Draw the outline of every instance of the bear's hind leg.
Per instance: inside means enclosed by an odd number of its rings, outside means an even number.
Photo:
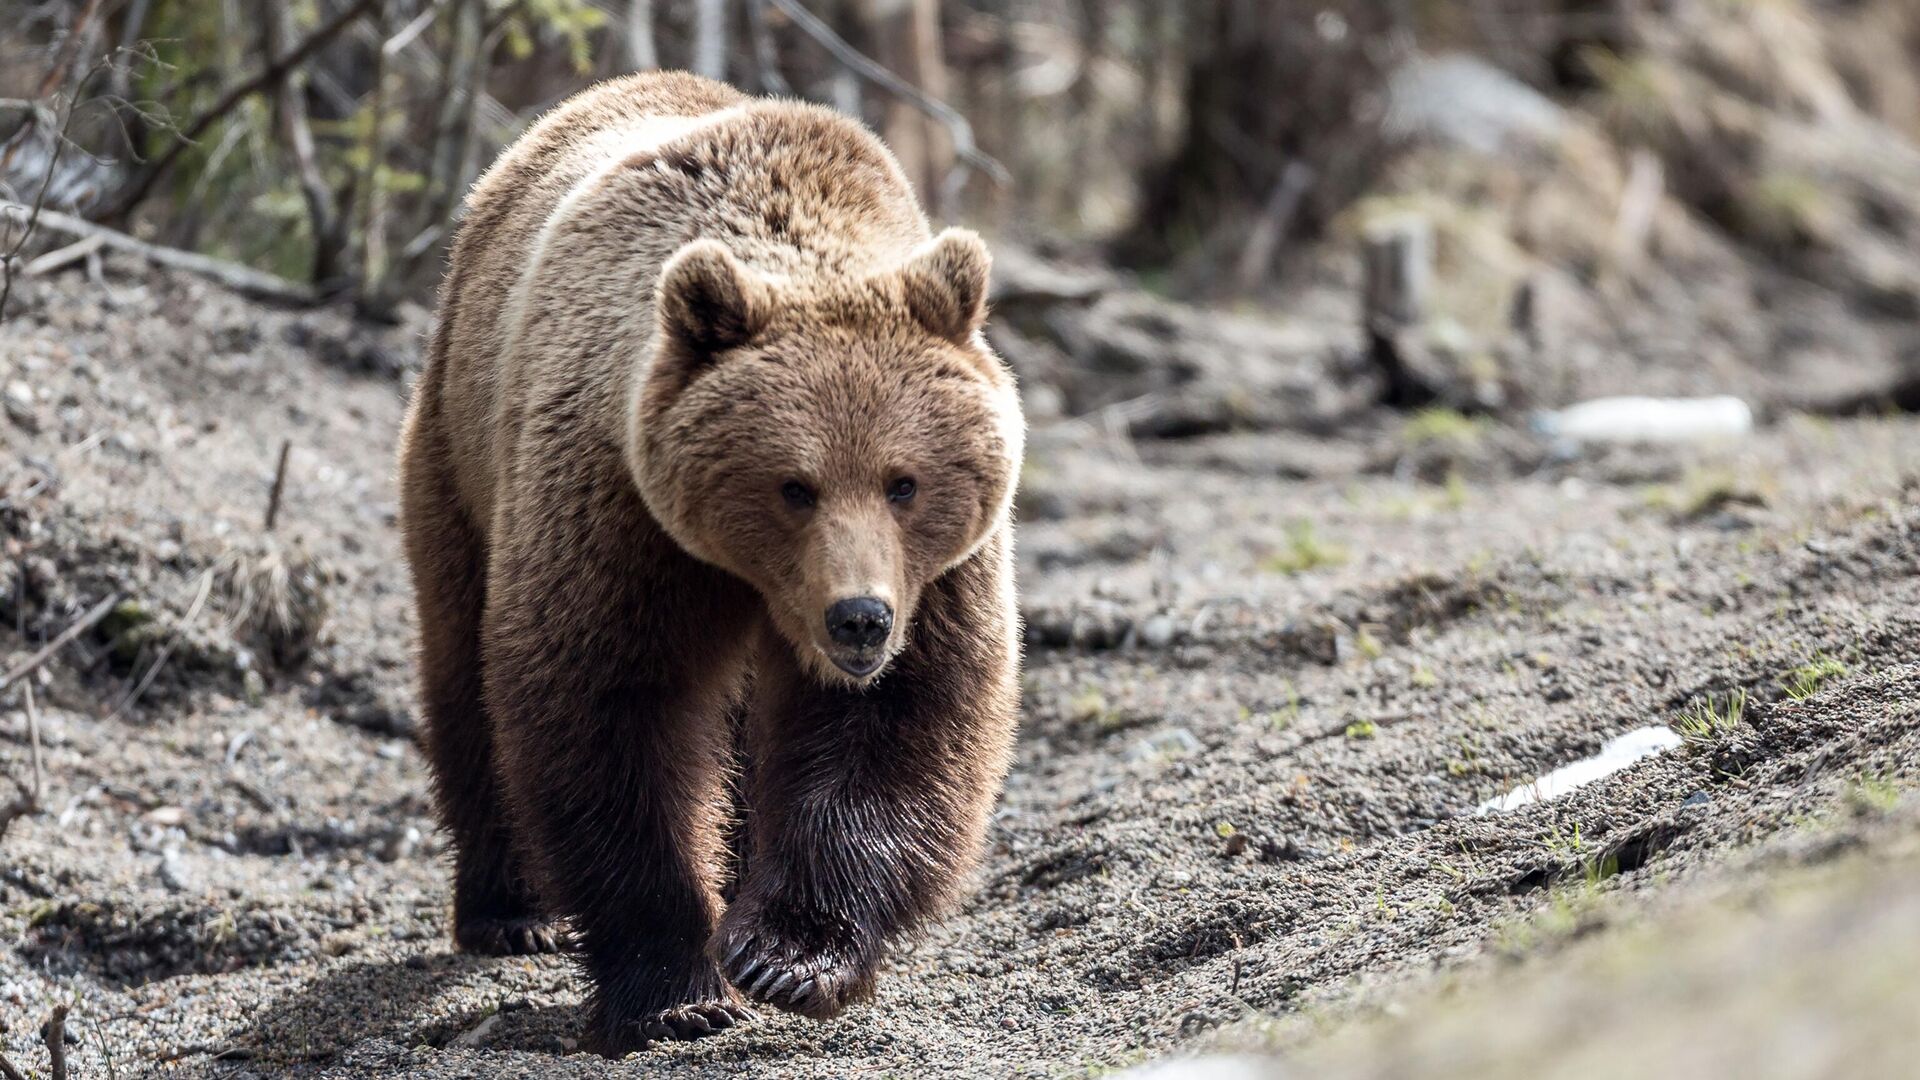
[[[482,706],[480,631],[484,601],[484,543],[453,498],[439,466],[442,455],[409,452],[401,466],[408,555],[413,568],[420,639],[420,699],[425,721],[423,743],[431,766],[439,816],[452,837],[455,855],[453,935],[458,948],[473,953],[500,955],[556,952],[560,943],[555,929],[542,915],[518,867],[501,810],[488,721]]]

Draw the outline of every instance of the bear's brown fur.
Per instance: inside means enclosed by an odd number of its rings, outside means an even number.
[[[454,935],[463,949],[533,953],[558,947],[549,917],[565,920],[592,983],[590,1038],[608,1053],[727,1027],[746,1016],[740,996],[822,1018],[867,992],[888,943],[948,901],[975,857],[1006,766],[1017,712],[1018,652],[1011,564],[1011,504],[1023,433],[1011,377],[981,339],[988,256],[972,233],[931,234],[893,157],[859,124],[813,105],[756,99],[689,75],[660,72],[603,83],[562,105],[513,145],[475,186],[454,249],[426,369],[415,390],[400,455],[403,525],[417,593],[421,698],[439,808],[456,847]],[[722,900],[735,818],[733,898]],[[857,596],[864,623],[834,605]]]

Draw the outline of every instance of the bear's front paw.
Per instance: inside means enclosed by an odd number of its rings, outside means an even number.
[[[589,1048],[605,1056],[618,1057],[630,1052],[647,1049],[656,1042],[670,1040],[690,1040],[713,1034],[752,1020],[755,1016],[751,1010],[734,1000],[716,999],[678,1005],[646,1013],[634,1019],[597,1025],[599,1033],[590,1039]]]
[[[483,955],[503,956],[514,955],[533,955],[563,951],[565,943],[559,928],[548,920],[538,917],[469,918],[458,921],[455,931],[456,944],[462,951]]]
[[[752,1000],[815,1019],[827,1019],[837,1015],[851,1002],[870,993],[875,963],[862,949],[804,946],[786,939],[763,923],[745,920],[721,931],[715,951],[723,973],[738,990]]]

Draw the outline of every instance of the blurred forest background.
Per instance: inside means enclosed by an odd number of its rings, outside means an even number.
[[[1801,284],[1836,293],[1847,312],[1910,319],[1920,300],[1920,7],[1907,0],[1481,0],[1362,3],[1292,0],[175,0],[3,0],[0,16],[0,179],[12,201],[105,223],[156,243],[246,264],[377,315],[431,294],[463,191],[498,149],[544,110],[593,80],[652,66],[683,67],[760,92],[804,96],[864,117],[898,152],[932,210],[1066,253],[1134,268],[1151,288],[1188,297],[1245,297],[1354,272],[1350,245],[1315,254],[1413,209],[1436,235],[1442,351],[1489,353],[1544,279],[1571,286],[1571,319],[1609,327],[1613,308],[1672,305],[1672,281],[1753,282],[1819,308]],[[1750,309],[1774,306],[1730,294],[1712,312],[1684,312],[1747,354],[1801,346],[1751,338]],[[13,211],[3,251],[20,252],[23,211]]]

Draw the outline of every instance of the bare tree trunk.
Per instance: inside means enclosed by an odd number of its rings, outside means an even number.
[[[293,69],[284,80],[274,84],[271,90],[277,124],[291,157],[307,208],[313,248],[310,279],[323,292],[344,283],[348,276],[347,255],[351,232],[349,218],[337,205],[335,195],[319,169],[306,106],[306,74]],[[277,0],[262,0],[260,7],[263,55],[269,64],[280,54],[289,35],[290,8]]]
[[[865,12],[874,59],[934,99],[946,99],[949,81],[941,51],[938,0],[865,0]],[[953,146],[943,127],[906,101],[890,101],[882,126],[883,136],[900,160],[911,182],[930,206],[937,200],[944,179],[953,164]]]
[[[1271,263],[1270,254],[1244,251],[1257,221],[1271,205],[1285,209],[1279,234],[1260,241],[1276,248],[1295,236],[1312,235],[1340,210],[1390,150],[1380,129],[1385,73],[1392,61],[1398,5],[1345,0],[1212,0],[1195,6],[1186,26],[1185,128],[1177,149],[1146,177],[1140,211],[1122,252],[1131,262],[1174,266],[1187,288],[1221,286],[1220,268]],[[1304,190],[1284,195],[1283,175],[1295,164],[1306,166],[1311,180]]]
[[[659,65],[654,33],[654,5],[652,0],[629,0],[626,13],[625,40],[630,70],[644,71],[657,69]]]
[[[365,149],[366,159],[361,179],[362,199],[360,211],[361,255],[362,297],[377,299],[384,287],[388,261],[386,245],[387,215],[382,168],[387,152],[385,136],[386,102],[388,21],[383,10],[376,13],[378,47],[374,48],[369,97],[369,121]]]
[[[476,108],[484,69],[485,10],[482,0],[455,0],[440,106],[433,129],[424,228],[450,217],[464,188]]]
[[[694,72],[709,78],[725,80],[727,73],[727,0],[696,0],[692,64]]]

